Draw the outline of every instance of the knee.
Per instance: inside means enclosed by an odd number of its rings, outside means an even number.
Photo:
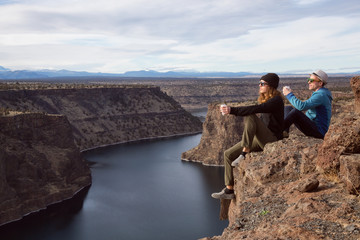
[[[228,149],[224,151],[224,160],[228,162],[231,162],[230,157],[231,153],[230,149]]]
[[[224,155],[224,161],[228,162],[230,165],[232,161],[234,161],[235,157],[236,159],[238,155],[236,153],[233,148],[232,148],[225,150]]]
[[[284,117],[286,118],[289,114],[294,108],[291,106],[285,106],[284,109]]]
[[[250,115],[244,116],[244,124],[247,125],[245,124],[250,124],[255,122],[256,115],[254,114]]]
[[[292,107],[290,107],[289,110],[285,116],[285,118],[296,116],[300,113],[302,113],[302,112]]]
[[[285,106],[284,108],[284,112],[287,113],[294,109],[293,106]]]

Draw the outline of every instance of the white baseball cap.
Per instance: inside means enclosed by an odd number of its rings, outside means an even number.
[[[321,70],[317,70],[312,73],[313,74],[315,75],[325,84],[323,85],[327,84],[328,79],[328,75],[323,71]]]

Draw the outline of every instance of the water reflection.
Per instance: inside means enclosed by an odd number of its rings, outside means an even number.
[[[0,227],[0,233],[1,239],[25,240],[32,239],[46,239],[46,236],[48,236],[49,231],[56,231],[59,229],[65,229],[72,224],[73,218],[78,213],[82,210],[84,201],[89,191],[90,186],[85,188],[80,191],[72,198],[59,203],[48,206],[47,209],[29,215],[24,217],[21,221],[17,221],[4,226]],[[38,238],[43,236],[45,238]]]

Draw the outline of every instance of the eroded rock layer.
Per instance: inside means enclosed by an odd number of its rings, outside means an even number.
[[[0,219],[0,225],[12,221],[22,218],[23,216],[35,211],[46,208],[48,205],[73,197],[78,191],[91,184],[91,175],[90,170],[86,162],[81,155],[78,148],[75,144],[71,126],[66,117],[58,115],[54,116],[36,113],[29,114],[20,114],[13,116],[6,116],[0,117]]]
[[[42,112],[53,114],[61,114],[66,115],[72,126],[76,143],[82,150],[100,146],[123,142],[152,138],[186,134],[200,132],[203,128],[200,120],[184,110],[176,101],[161,91],[159,87],[134,86],[124,86],[120,85],[116,87],[105,87],[62,89],[30,90],[14,90],[0,91],[0,106],[19,111]]]

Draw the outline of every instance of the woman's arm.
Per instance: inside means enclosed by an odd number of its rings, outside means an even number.
[[[231,107],[230,111],[230,115],[231,114],[238,116],[244,116],[253,114],[258,113],[267,113],[274,112],[277,108],[282,107],[283,107],[283,101],[281,97],[282,96],[275,96],[267,101],[267,102],[257,105],[246,106],[242,107]]]

